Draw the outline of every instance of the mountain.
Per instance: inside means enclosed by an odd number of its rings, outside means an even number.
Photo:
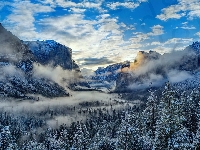
[[[31,51],[33,53],[35,62],[36,62],[44,66],[49,66],[53,68],[60,66],[62,69],[60,73],[62,74],[63,78],[63,80],[70,80],[70,84],[69,81],[65,83],[65,86],[67,86],[71,89],[76,90],[80,90],[90,88],[90,87],[82,75],[79,67],[76,63],[72,58],[72,49],[61,44],[53,40],[47,40],[45,41],[25,41],[23,42]]]
[[[71,89],[80,89],[82,85],[89,87],[87,83],[83,78],[81,74],[80,70],[78,66],[72,58],[72,51],[71,49],[52,40],[42,41],[23,41],[8,31],[0,23],[0,67],[1,71],[0,84],[0,96],[6,97],[25,98],[31,98],[30,95],[33,94],[40,94],[44,96],[49,97],[68,96],[69,94],[66,90],[68,85]],[[65,80],[65,77],[59,82],[54,78],[50,78],[47,76],[41,74],[37,74],[38,72],[44,74],[46,70],[50,72],[55,70],[58,68],[66,74],[63,75],[69,79],[72,75],[74,79],[68,84],[64,84]],[[60,86],[60,82],[64,83]],[[59,77],[59,74],[55,75]],[[39,68],[42,66],[44,68]]]
[[[61,44],[53,40],[48,40],[44,41],[24,41],[23,43],[28,46],[28,47],[34,55],[35,60],[41,64],[44,65],[52,64],[54,67],[59,65],[60,66],[64,69],[72,70],[73,69],[79,71],[80,71],[79,67],[72,58],[72,49]]]
[[[94,81],[99,82],[107,81],[107,87],[115,82],[115,86],[113,92],[121,93],[134,93],[136,95],[140,93],[144,93],[140,95],[145,95],[144,92],[150,87],[154,88],[158,88],[163,86],[165,82],[169,81],[175,84],[183,82],[183,81],[191,79],[198,72],[200,65],[200,42],[195,42],[191,45],[190,45],[181,51],[173,51],[169,53],[166,53],[162,55],[154,51],[144,52],[146,51],[139,51],[134,61],[132,62],[128,62],[123,65],[123,63],[119,63],[108,66],[104,68],[100,68],[95,71],[95,76],[91,77]]]

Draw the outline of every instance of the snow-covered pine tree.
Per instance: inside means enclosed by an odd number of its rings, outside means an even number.
[[[144,149],[152,149],[153,147],[154,139],[155,137],[155,133],[156,121],[158,117],[157,106],[158,108],[157,103],[157,98],[152,90],[150,90],[150,95],[147,100],[146,107],[143,112],[142,114],[143,122],[142,121],[143,125],[143,133]]]
[[[70,147],[69,140],[68,139],[68,135],[69,137],[67,129],[64,129],[60,131],[60,135],[59,140],[62,141],[63,145],[60,147],[67,149],[71,148]]]
[[[59,137],[58,132],[57,130],[47,129],[45,140],[45,145],[47,149],[63,150],[65,150],[64,144],[65,145],[64,141],[62,141]]]
[[[125,118],[122,121],[120,125],[119,130],[117,133],[117,143],[116,145],[118,150],[125,150],[134,149],[134,141],[135,141],[133,133],[133,128],[134,128],[131,124],[131,120],[130,113],[129,115],[127,111],[125,114]]]
[[[173,135],[179,131],[179,130],[183,129],[183,125],[182,124],[184,120],[185,120],[183,115],[182,114],[182,106],[180,98],[179,99],[177,91],[173,90],[168,82],[165,87],[165,89],[162,94],[162,97],[159,104],[159,116],[156,122],[156,129],[155,136],[154,149],[173,149],[174,145],[172,144],[174,143],[173,140],[175,135]]]
[[[77,130],[74,134],[73,142],[71,150],[72,149],[79,150],[88,149],[90,142],[90,136],[88,131],[87,130],[86,126],[82,123],[78,122],[77,126]]]
[[[3,150],[8,148],[10,143],[12,143],[12,139],[10,131],[9,126],[4,126],[2,129],[1,133],[0,134],[0,149],[4,149]]]
[[[24,150],[48,150],[43,143],[39,143],[36,141],[28,141],[26,144],[25,142],[21,149]]]
[[[198,115],[197,117],[198,113],[197,110],[198,106],[198,102],[200,98],[200,94],[198,89],[193,89],[187,100],[187,111],[185,117],[186,115],[186,126],[190,132],[193,132],[191,133],[196,134],[198,123]]]
[[[183,127],[181,127],[183,128],[179,130],[172,135],[171,139],[172,143],[169,143],[173,146],[172,149],[177,149],[186,150],[190,150],[194,149],[194,148],[191,138],[191,134],[189,130],[187,128]]]
[[[198,124],[196,133],[194,137],[194,144],[195,150],[196,150],[200,149],[200,100],[198,103],[197,112]]]
[[[103,120],[102,124],[101,124],[99,129],[96,133],[92,139],[89,149],[89,150],[98,149],[105,149],[109,147],[111,147],[111,143],[110,138],[111,131],[109,131],[110,122],[108,122],[105,120]]]

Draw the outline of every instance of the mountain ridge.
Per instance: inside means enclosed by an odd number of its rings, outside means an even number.
[[[7,30],[0,23],[0,66],[1,70],[0,87],[0,96],[6,97],[25,98],[32,98],[27,95],[32,94],[40,94],[47,97],[52,97],[69,96],[66,85],[75,89],[75,85],[84,85],[88,86],[86,81],[84,81],[80,71],[79,67],[72,58],[71,51],[73,51],[69,48],[52,40],[42,41],[35,41],[39,44],[34,47],[36,49],[31,49],[31,43],[35,42],[24,42]],[[73,74],[76,79],[69,83],[71,85],[67,85],[68,83],[62,85],[58,82],[52,78],[48,78],[45,76],[41,76],[36,73],[39,65],[46,69],[50,69],[49,71],[53,70],[60,66],[61,68],[60,70],[64,72],[67,77],[68,73]],[[40,51],[38,56],[33,50]],[[48,47],[44,49],[49,51],[41,51],[43,47]],[[51,57],[47,58],[49,53]],[[43,53],[45,55],[39,55]]]
[[[120,63],[113,64],[108,66],[104,68],[97,69],[94,76],[91,78],[95,81],[101,81],[105,80],[113,85],[113,82],[115,82],[115,87],[113,91],[118,93],[123,92],[131,92],[134,90],[143,88],[145,89],[150,86],[154,87],[159,86],[165,82],[170,80],[174,81],[171,76],[175,74],[173,73],[180,74],[187,76],[191,76],[190,75],[197,71],[200,66],[200,42],[193,42],[193,44],[188,46],[182,51],[173,51],[169,53],[166,53],[162,55],[156,52],[151,50],[148,52],[143,51],[139,51],[136,57],[134,62],[127,61],[127,65],[119,65]]]

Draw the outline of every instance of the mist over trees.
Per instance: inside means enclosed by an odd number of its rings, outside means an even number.
[[[168,83],[167,83],[161,96],[157,96],[153,90],[149,90],[149,96],[145,105],[146,106],[136,105],[130,105],[127,103],[121,103],[122,107],[117,109],[110,104],[106,107],[98,107],[104,104],[100,102],[80,102],[80,108],[74,107],[70,107],[56,112],[47,108],[44,110],[37,113],[19,114],[15,114],[1,110],[0,117],[1,130],[0,137],[0,149],[19,149],[26,150],[30,149],[39,150],[49,150],[53,149],[64,150],[92,150],[96,149],[103,150],[131,150],[170,149],[200,149],[200,104],[199,100],[200,96],[200,89],[193,89],[192,92],[180,92]],[[86,119],[72,122],[70,125],[64,124],[58,125],[54,128],[50,127],[47,123],[48,118],[53,118],[62,114],[64,116],[70,113],[68,112],[73,112],[86,117]]]

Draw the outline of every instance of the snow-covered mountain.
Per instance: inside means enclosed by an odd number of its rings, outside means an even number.
[[[59,74],[57,75],[62,74],[63,78],[63,80],[68,80],[64,85],[74,90],[78,90],[85,89],[90,87],[82,75],[79,67],[76,63],[72,58],[72,49],[61,44],[53,40],[47,40],[45,41],[24,41],[23,43],[30,49],[34,56],[34,60],[38,63],[44,66],[53,67],[51,68],[61,67],[61,70],[57,73]]]
[[[43,65],[47,65],[51,63],[51,65],[56,66],[60,66],[64,69],[72,70],[73,69],[78,71],[80,70],[78,66],[72,58],[72,49],[61,44],[53,40],[48,40],[44,41],[24,41],[23,43],[28,46],[28,47],[34,55],[35,60],[41,64]]]
[[[0,77],[0,96],[4,96],[20,98],[26,98],[31,94],[40,94],[47,97],[68,96],[67,88],[76,89],[77,85],[79,90],[81,86],[85,86],[89,87],[87,83],[83,78],[80,71],[79,67],[72,58],[72,51],[71,49],[52,40],[42,41],[29,41],[24,42],[7,30],[0,24],[0,70],[1,68]],[[50,72],[52,73],[49,77],[46,73]],[[73,77],[73,80],[70,78]]]
[[[190,45],[181,51],[174,51],[162,55],[154,51],[145,52],[143,51],[139,51],[134,61],[125,63],[125,65],[121,63],[110,65],[104,68],[100,68],[95,71],[95,76],[92,77],[93,81],[102,83],[106,81],[107,88],[111,84],[113,87],[113,82],[115,82],[115,92],[131,92],[136,90],[148,88],[149,86],[154,87],[159,87],[163,85],[167,81],[174,83],[181,82],[192,78],[198,71],[200,64],[200,42],[195,42],[191,45]]]

